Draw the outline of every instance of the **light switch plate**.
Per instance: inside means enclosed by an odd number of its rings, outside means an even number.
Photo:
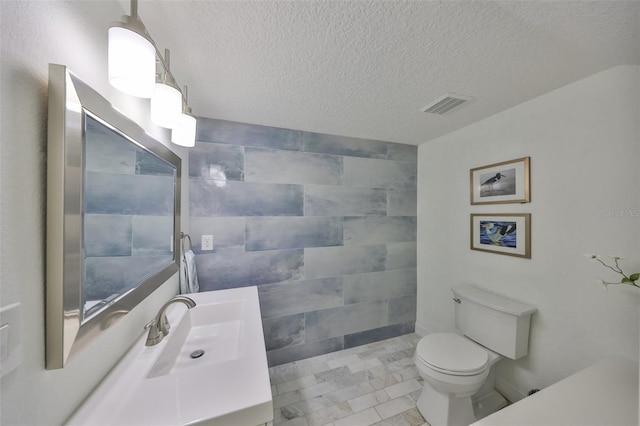
[[[2,308],[0,308],[0,345],[2,346],[0,349],[0,377],[1,377],[18,367],[21,361],[21,341],[20,306],[19,302]]]

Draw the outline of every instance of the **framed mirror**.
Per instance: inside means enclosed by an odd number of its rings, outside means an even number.
[[[178,271],[179,265],[181,159],[165,146],[146,133],[142,128],[113,108],[109,102],[61,65],[49,64],[49,111],[48,134],[46,331],[46,369],[62,368],[79,352]]]

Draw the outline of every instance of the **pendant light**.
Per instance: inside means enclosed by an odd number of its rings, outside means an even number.
[[[122,16],[123,22],[115,22],[110,25],[108,32],[108,74],[110,84],[118,90],[136,97],[149,98],[153,96],[155,90],[156,76],[156,47],[144,25],[138,17],[137,8],[137,0],[131,0],[131,16]]]
[[[153,40],[138,15],[138,0],[131,0],[131,16],[122,16],[123,22],[115,22],[110,25],[108,54],[109,64],[109,80],[112,86],[125,93],[142,98],[150,98],[150,116],[154,124],[171,129],[171,142],[186,147],[195,147],[196,119],[192,114],[187,102],[187,86],[184,86],[184,93],[181,92],[177,83],[170,70],[170,52],[166,48],[164,58],[160,54]],[[159,66],[159,73],[155,72]]]
[[[150,104],[150,108],[151,120],[157,125],[167,128],[173,128],[178,125],[183,109],[183,101],[182,94],[176,84],[175,80],[170,72],[170,54],[169,49],[165,49],[165,60],[163,70],[158,74],[157,81],[155,85],[155,93],[151,99]]]
[[[187,105],[188,88],[185,85],[184,90],[184,98],[183,111],[178,120],[178,124],[172,128],[171,139],[172,143],[186,147],[191,147],[195,146],[196,128],[196,118],[191,113],[191,109]]]

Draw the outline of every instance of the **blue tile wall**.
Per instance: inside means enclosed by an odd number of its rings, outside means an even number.
[[[416,270],[416,146],[232,122],[198,117],[197,144],[189,154],[190,198],[190,229],[202,291],[257,285],[258,289],[269,365],[277,365],[413,332],[415,320]],[[201,251],[201,235],[213,235],[213,250]],[[112,247],[101,250],[118,250],[118,237]]]

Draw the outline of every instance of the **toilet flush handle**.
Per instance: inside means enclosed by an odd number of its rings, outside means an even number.
[[[454,297],[453,299],[457,304],[461,304],[462,302],[460,298]]]

